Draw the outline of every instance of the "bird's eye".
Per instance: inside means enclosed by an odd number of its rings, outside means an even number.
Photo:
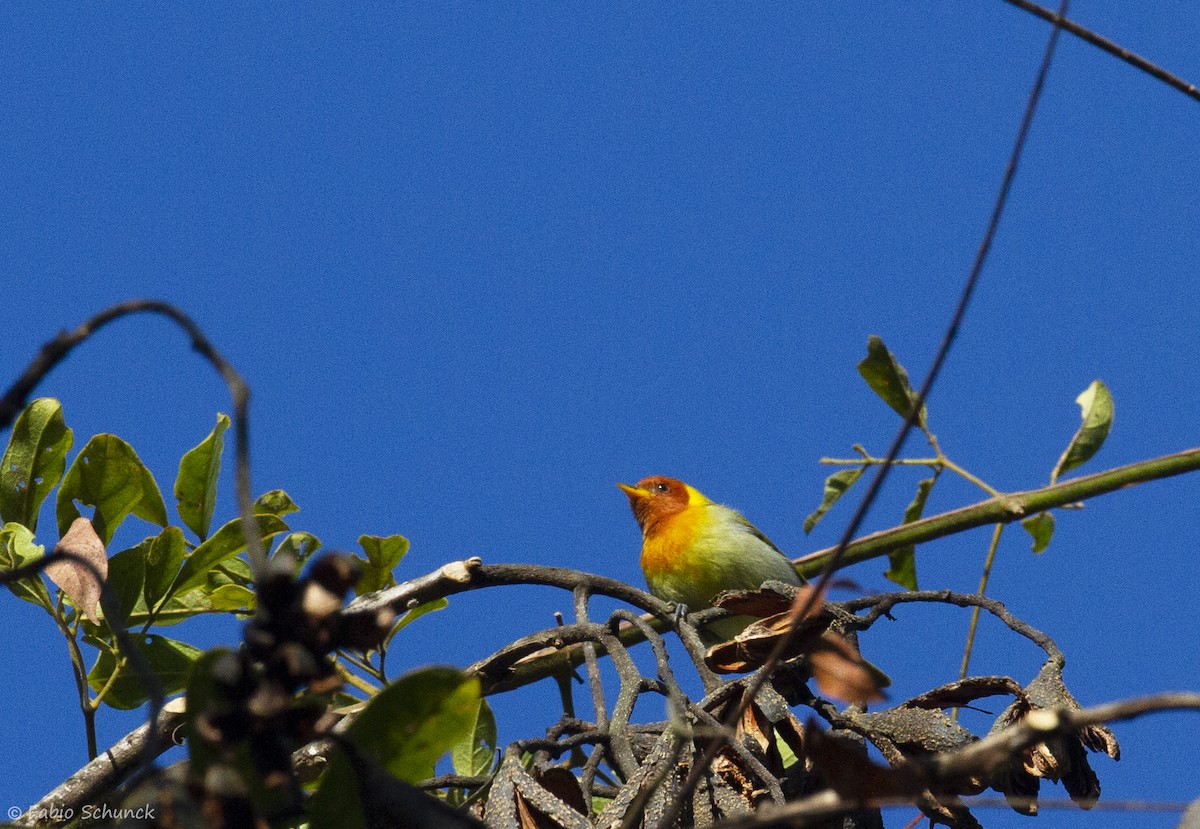
[[[665,493],[669,491],[669,486],[664,482],[659,482],[653,486],[653,491],[660,493]]]

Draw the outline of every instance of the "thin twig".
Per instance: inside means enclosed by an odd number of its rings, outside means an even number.
[[[1053,24],[1125,62],[1195,100],[1200,102],[1200,90],[1197,86],[1182,79],[1109,39],[1055,12],[1027,0],[1004,0],[1010,4],[1035,15]]]
[[[995,527],[986,555],[978,590],[979,595],[984,595],[990,579],[990,575],[1004,527],[1004,523],[997,523]],[[981,611],[980,607],[976,606],[972,612],[968,628],[968,632],[962,660],[960,667],[960,679],[966,678],[973,649]],[[957,708],[955,713],[957,717]]]
[[[230,391],[234,413],[237,464],[236,481],[237,496],[252,570],[257,574],[266,558],[254,516],[249,467],[249,388],[235,368],[217,350],[194,321],[174,305],[160,300],[136,299],[117,304],[103,310],[72,331],[64,331],[42,346],[37,356],[0,399],[0,429],[7,428],[25,406],[29,396],[44,377],[76,347],[111,322],[123,317],[141,313],[155,313],[166,317],[176,323],[191,339],[193,349],[209,361],[225,381]]]
[[[595,644],[591,642],[584,642],[583,647],[596,724],[599,729],[607,729],[608,725],[607,710]],[[576,587],[574,591],[574,598],[577,620],[581,624],[589,624],[588,611],[588,592],[586,586],[581,585]]]

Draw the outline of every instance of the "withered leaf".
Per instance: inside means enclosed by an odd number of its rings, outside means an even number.
[[[763,665],[779,640],[789,634],[789,614],[781,613],[752,623],[732,640],[715,645],[707,651],[705,659],[710,669],[722,673],[743,672],[753,670]],[[817,624],[810,622],[802,625],[802,630],[793,637],[788,648],[782,653],[782,659],[786,660],[806,652],[819,638],[825,622]]]
[[[807,756],[828,784],[840,796],[851,801],[866,801],[877,798],[899,797],[906,798],[914,796],[924,789],[923,777],[916,768],[907,764],[894,768],[877,765],[868,758],[865,748],[848,739],[823,731],[810,719],[805,729],[804,738]]]
[[[1084,745],[1093,752],[1104,752],[1113,760],[1120,760],[1120,748],[1113,733],[1108,727],[1101,725],[1090,725],[1081,729],[1079,735]]]
[[[54,553],[63,553],[72,557],[55,561],[46,566],[45,573],[87,617],[92,623],[99,623],[99,604],[103,580],[107,578],[108,562],[104,545],[89,519],[83,516],[74,520],[54,549]]]
[[[547,817],[531,807],[518,789],[515,793],[519,829],[556,829],[555,824]]]
[[[759,750],[766,752],[771,744],[773,731],[772,725],[756,703],[752,702],[744,710],[736,728],[736,735],[739,740],[749,738],[758,746]]]
[[[579,781],[569,770],[560,766],[554,766],[535,773],[535,778],[544,788],[576,811],[586,816],[589,812]]]
[[[1024,699],[1025,695],[1024,691],[1015,681],[1008,677],[986,676],[968,678],[940,686],[903,703],[900,707],[937,709],[967,706],[978,699],[986,697],[1007,694],[1019,699]]]
[[[589,829],[590,825],[584,813],[578,809],[582,799],[582,792],[571,773],[563,770],[572,780],[577,795],[570,795],[571,801],[566,801],[545,785],[545,780],[537,780],[521,766],[517,757],[509,755],[504,761],[493,783],[493,788],[487,804],[487,824],[492,825],[512,825],[514,821],[523,829]],[[549,777],[556,788],[566,782],[552,772]]]
[[[714,601],[715,606],[728,610],[731,614],[753,616],[759,618],[773,617],[777,615],[786,615],[795,604],[810,607],[805,618],[812,618],[820,614],[824,606],[824,595],[813,598],[814,590],[812,586],[805,585],[796,589],[795,600],[768,588],[746,591],[730,591],[719,594]]]
[[[833,632],[826,632],[810,649],[808,657],[813,675],[823,695],[860,705],[885,699],[882,689],[890,682],[881,672],[864,659],[850,643]]]
[[[728,610],[731,614],[752,616],[758,618],[762,618],[788,612],[793,601],[787,597],[769,590],[754,590],[752,591],[728,591],[720,593],[713,601],[714,606]]]

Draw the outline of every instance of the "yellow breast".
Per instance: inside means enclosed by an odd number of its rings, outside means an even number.
[[[689,567],[688,554],[694,546],[706,517],[704,508],[688,508],[655,525],[644,539],[640,563],[647,580],[651,581],[678,571],[684,571]]]

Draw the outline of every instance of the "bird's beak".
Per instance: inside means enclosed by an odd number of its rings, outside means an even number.
[[[647,490],[617,482],[617,486],[629,497],[631,502],[652,497],[652,493]]]

